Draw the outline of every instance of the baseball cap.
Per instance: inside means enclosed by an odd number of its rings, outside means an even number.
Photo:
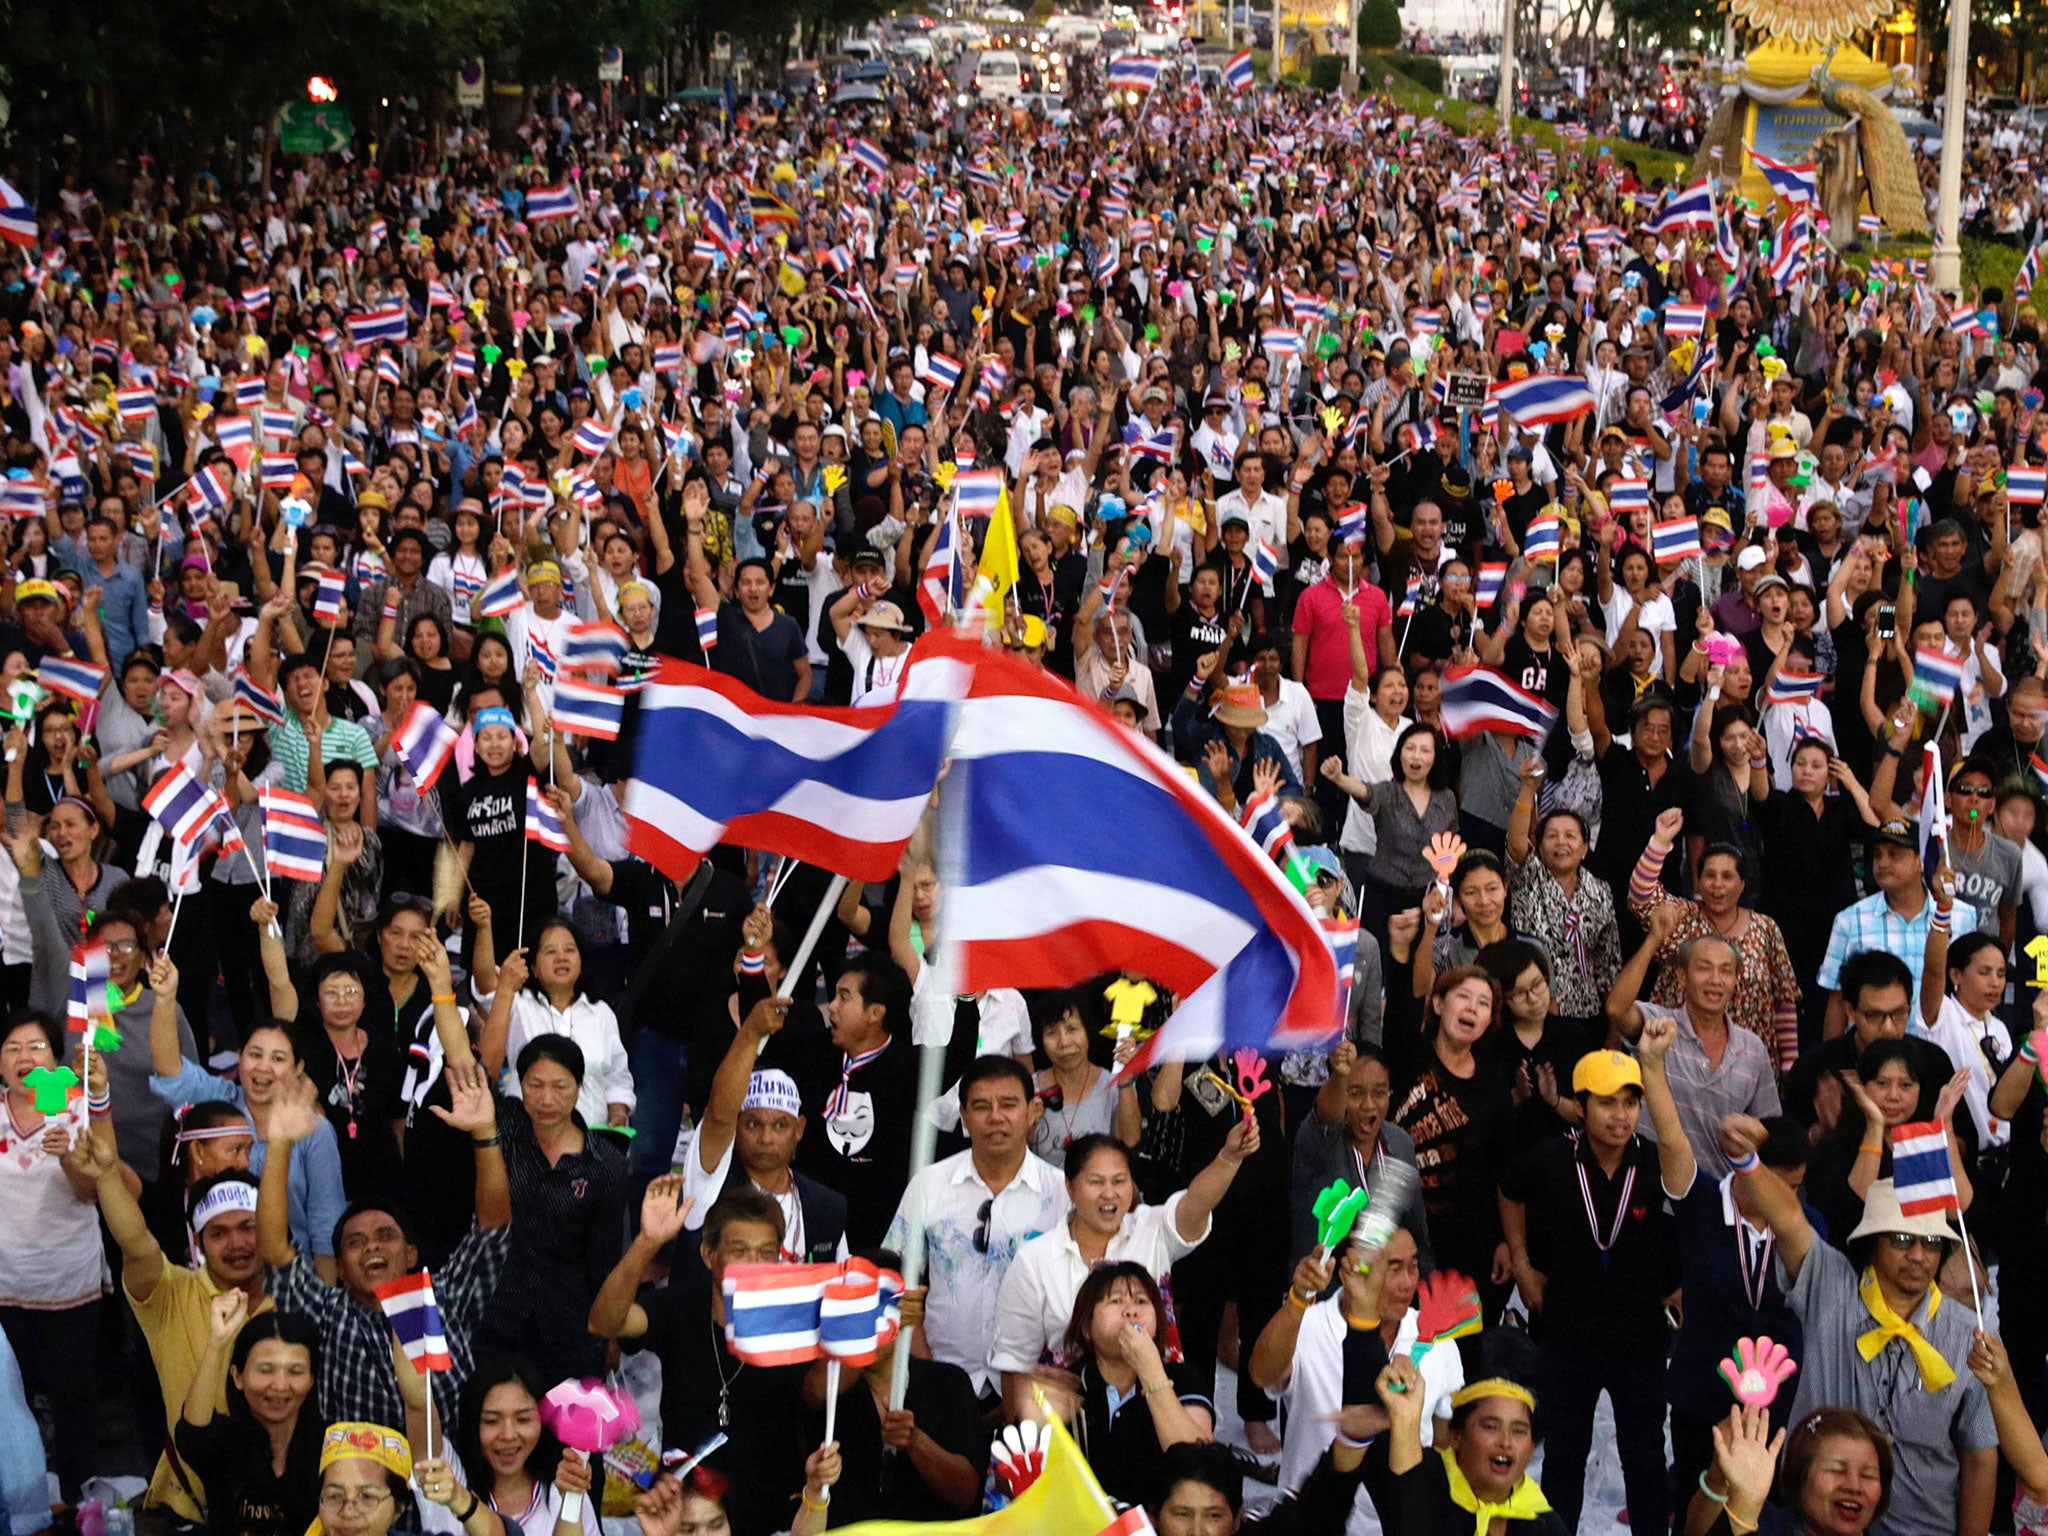
[[[1919,848],[1918,830],[1915,824],[1901,817],[1892,817],[1883,822],[1872,835],[1872,841],[1877,844],[1899,847],[1917,852]]]
[[[1760,546],[1751,545],[1744,548],[1737,557],[1737,571],[1749,571],[1757,569],[1765,565],[1769,557]]]
[[[1574,1067],[1572,1082],[1573,1093],[1586,1092],[1601,1096],[1611,1096],[1626,1087],[1643,1088],[1640,1068],[1634,1057],[1620,1051],[1600,1050],[1583,1055]]]

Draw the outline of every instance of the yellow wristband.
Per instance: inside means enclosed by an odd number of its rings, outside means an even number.
[[[1881,1155],[1883,1150],[1882,1145],[1869,1143],[1859,1144],[1858,1153],[1862,1154],[1866,1153],[1876,1155]]]
[[[823,1511],[829,1509],[829,1498],[823,1501],[813,1501],[807,1488],[801,1494],[802,1502],[806,1508],[816,1511]]]
[[[1298,1311],[1305,1313],[1311,1304],[1309,1300],[1303,1299],[1299,1292],[1290,1286],[1287,1295],[1287,1302]]]
[[[434,1004],[453,1004],[457,1003],[457,997],[453,994],[445,995],[430,995],[430,1001]]]
[[[1347,1318],[1346,1321],[1349,1328],[1356,1331],[1377,1331],[1381,1325],[1377,1317],[1362,1320]]]

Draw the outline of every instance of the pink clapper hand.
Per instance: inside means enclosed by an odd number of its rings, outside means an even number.
[[[1735,1356],[1721,1362],[1717,1370],[1744,1408],[1760,1409],[1772,1403],[1782,1385],[1798,1368],[1786,1347],[1766,1337],[1738,1339]]]
[[[1248,1115],[1254,1101],[1274,1086],[1266,1078],[1266,1062],[1257,1050],[1248,1047],[1235,1050],[1232,1058],[1239,1089],[1243,1097]]]

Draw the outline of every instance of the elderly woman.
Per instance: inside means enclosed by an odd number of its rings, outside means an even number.
[[[1684,811],[1676,807],[1663,811],[1631,877],[1629,897],[1633,913],[1647,925],[1652,911],[1668,905],[1678,911],[1678,920],[1658,954],[1660,969],[1651,1000],[1662,1007],[1677,1008],[1683,1004],[1681,967],[1671,963],[1685,941],[1707,934],[1727,941],[1736,950],[1741,972],[1727,1010],[1730,1022],[1759,1036],[1781,1075],[1793,1066],[1799,1054],[1798,1013],[1800,990],[1783,937],[1774,920],[1741,905],[1747,886],[1747,866],[1741,849],[1722,843],[1710,845],[1699,858],[1698,899],[1674,897],[1661,883],[1662,869],[1684,827]]]
[[[319,1459],[318,1518],[306,1536],[387,1536],[395,1524],[411,1524],[413,1457],[406,1437],[390,1427],[362,1422],[342,1422],[329,1425],[322,1440]]]
[[[1733,1536],[1754,1531],[1759,1536],[1862,1536],[1889,1508],[1895,1468],[1892,1437],[1868,1417],[1849,1408],[1827,1407],[1806,1416],[1791,1430],[1771,1434],[1769,1416],[1765,1410],[1736,1406],[1714,1430],[1715,1462],[1695,1493],[1683,1527],[1685,1536]],[[1785,1491],[1785,1504],[1769,1503],[1774,1481]]]
[[[1558,808],[1536,815],[1537,794],[1543,773],[1539,760],[1524,763],[1507,833],[1507,862],[1511,917],[1514,928],[1535,938],[1551,955],[1550,989],[1556,1013],[1599,1038],[1605,1036],[1605,1003],[1623,963],[1613,894],[1606,882],[1583,868],[1592,844],[1585,818],[1577,810]]]

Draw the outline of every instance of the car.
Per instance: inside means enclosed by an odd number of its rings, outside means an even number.
[[[1916,111],[1902,111],[1895,114],[1896,121],[1917,153],[1931,156],[1939,153],[1942,139],[1942,129],[1939,122]]]
[[[1025,19],[1022,13],[1012,7],[999,5],[989,8],[983,15],[988,22],[1012,23],[1020,23]]]
[[[1017,97],[1013,105],[1034,113],[1054,127],[1066,127],[1073,120],[1073,111],[1067,106],[1064,96],[1045,92],[1027,92]]]
[[[993,50],[982,53],[978,59],[973,81],[975,91],[982,100],[1012,100],[1024,92],[1023,69],[1017,53],[1007,50]]]
[[[924,64],[930,64],[935,56],[933,44],[927,38],[920,36],[904,37],[894,44],[894,50],[903,57]]]

